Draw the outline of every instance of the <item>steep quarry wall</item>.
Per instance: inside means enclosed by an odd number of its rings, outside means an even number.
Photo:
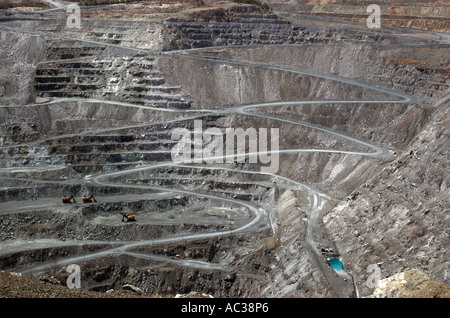
[[[323,82],[317,78],[259,70],[253,71],[250,67],[237,65],[216,66],[213,59],[248,61],[280,65],[279,60],[285,61],[281,66],[347,77],[410,93],[420,102],[413,104],[346,104],[286,106],[258,110],[253,112],[288,118],[296,118],[327,127],[379,144],[390,146],[401,156],[392,163],[385,164],[353,155],[321,154],[281,155],[279,174],[305,182],[325,191],[335,190],[334,194],[339,198],[350,196],[325,217],[326,227],[340,252],[351,256],[343,257],[344,264],[354,276],[358,292],[364,295],[371,290],[365,285],[369,275],[367,265],[381,263],[383,278],[409,267],[420,266],[443,281],[448,281],[447,255],[442,253],[447,244],[446,221],[439,220],[448,208],[448,202],[444,199],[447,185],[445,177],[439,182],[432,176],[445,175],[446,158],[444,149],[449,147],[445,127],[448,104],[444,91],[449,86],[447,47],[400,48],[363,45],[339,46],[318,46],[270,48],[218,49],[203,53],[199,51],[197,55],[208,57],[211,61],[198,61],[183,57],[168,61],[162,60],[169,81],[178,82],[178,78],[189,78],[184,87],[195,92],[194,107],[243,104],[272,100],[281,100],[349,97],[383,99],[384,95],[365,91],[358,94],[354,86],[349,93],[339,85],[328,85],[322,90]],[[288,135],[281,138],[283,146],[298,145],[317,145],[298,127],[288,126]],[[294,279],[287,284],[280,273],[275,280],[285,291],[273,295],[296,295]],[[293,233],[303,233],[297,229],[301,215],[293,217],[294,222],[284,219],[281,211],[276,218]],[[293,275],[292,269],[302,264],[294,261],[290,266],[287,250],[278,255],[286,260],[279,266]],[[393,176],[391,167],[404,166],[407,160],[417,160],[423,163],[411,163],[411,168]],[[238,126],[256,122],[261,126],[262,120],[234,118],[229,124]],[[298,90],[283,85],[286,77],[291,77],[290,83],[299,83]],[[202,70],[199,80],[189,69]],[[224,94],[207,94],[220,88],[226,90]],[[256,85],[253,78],[266,79]],[[431,159],[433,163],[432,168],[424,169]],[[435,155],[442,148],[441,155]]]
[[[370,264],[380,264],[381,279],[410,268],[418,267],[445,283],[449,284],[448,249],[449,239],[447,214],[449,210],[448,191],[450,185],[447,171],[449,159],[448,155],[449,143],[448,118],[448,101],[438,106],[432,119],[404,150],[398,158],[378,172],[328,214],[324,220],[327,229],[341,250],[344,261],[360,279],[357,284],[362,296],[370,291],[366,284],[370,274],[367,269]]]
[[[448,124],[449,47],[387,33],[292,25],[275,15],[247,6],[222,16],[179,18],[162,21],[115,21],[87,19],[79,32],[65,28],[65,19],[57,15],[48,20],[28,16],[27,21],[6,20],[1,34],[0,65],[5,71],[0,76],[1,106],[28,105],[24,107],[0,107],[2,189],[0,195],[2,210],[2,267],[23,269],[31,262],[44,262],[43,269],[70,256],[86,265],[82,278],[88,289],[104,291],[132,282],[148,293],[172,294],[193,290],[223,297],[351,297],[370,294],[367,265],[377,264],[384,278],[412,266],[422,268],[440,280],[448,282],[448,223],[445,217],[448,210]],[[171,161],[172,133],[175,128],[193,128],[193,116],[201,116],[205,127],[279,127],[281,149],[300,149],[304,151],[281,154],[277,175],[260,175],[258,164],[245,163],[210,166],[151,166]],[[339,277],[329,268],[316,242],[332,246],[341,257],[347,276]],[[58,198],[65,193],[98,195],[102,201],[91,205],[62,205]],[[232,229],[244,225],[262,209],[268,214],[259,215],[253,227],[234,234]],[[138,223],[120,222],[120,211],[136,211]],[[267,107],[226,109],[232,107],[281,101],[287,103]],[[178,236],[178,241],[154,244],[156,239]],[[378,146],[384,146],[382,153],[371,156]],[[128,249],[115,246],[133,242]],[[32,247],[25,240],[36,240]],[[35,194],[39,200],[29,200]]]
[[[383,26],[399,27],[442,32],[450,32],[450,22],[449,18],[450,8],[447,2],[443,1],[385,1],[383,0],[376,3],[380,8],[381,14],[381,22]],[[329,22],[330,20],[337,21],[342,21],[354,23],[365,24],[370,13],[367,13],[368,6],[375,3],[368,1],[335,1],[331,0],[317,1],[290,1],[268,0],[275,11],[299,14],[305,17],[314,17],[320,20]]]
[[[41,37],[18,34],[6,32],[1,32],[0,61],[0,65],[3,70],[0,79],[0,93],[2,100],[2,105],[26,104],[33,101],[34,95],[32,87],[33,84],[32,75],[37,64],[43,59],[45,52],[45,42]],[[35,50],[28,50],[29,46],[35,48]]]
[[[334,75],[392,87],[415,94],[419,98],[439,95],[449,82],[447,75],[448,62],[445,58],[445,48],[437,49],[441,54],[419,64],[395,63],[404,57],[406,52],[395,49],[373,47],[369,45],[339,46],[314,46],[292,47],[233,49],[217,49],[207,53],[196,53],[212,59],[208,61],[182,56],[171,59],[159,58],[158,63],[165,71],[168,83],[178,84],[183,81],[183,88],[191,93],[194,108],[212,108],[266,101],[314,99],[394,100],[385,93],[310,75],[293,74],[286,71],[237,64],[221,65],[213,59],[244,61],[269,65],[275,64],[274,57],[284,62],[280,66],[312,72],[317,72],[317,76],[330,73]],[[398,149],[403,149],[423,127],[433,110],[431,105],[423,101],[414,105],[398,103],[376,104],[367,103],[318,105],[279,106],[266,109],[258,109],[253,112],[285,118],[293,118],[332,129],[379,144]],[[371,166],[376,169],[373,162],[353,156],[334,154],[284,155],[280,172],[303,181],[318,182],[328,180],[327,185],[342,189],[353,177],[346,177],[352,172],[357,175]],[[282,130],[280,139],[284,148],[301,145],[318,147],[317,136],[311,140],[306,129],[286,124]],[[246,118],[242,120],[235,118],[232,124],[238,127],[249,125],[248,121],[261,124],[262,119]],[[418,50],[417,55],[423,57],[428,48]],[[411,91],[411,80],[419,84]],[[353,167],[338,172],[337,167]],[[284,126],[277,122],[277,127]],[[360,165],[361,171],[355,168]],[[382,58],[389,55],[389,59]]]
[[[271,269],[269,281],[261,290],[261,296],[267,297],[336,297],[337,295],[320,269],[320,265],[321,259],[316,259],[309,245],[305,243],[306,231],[306,219],[309,212],[306,207],[304,193],[287,190],[281,194],[277,201],[276,212],[273,216],[273,221],[274,234],[272,241],[271,251],[274,255],[274,259],[271,265]]]

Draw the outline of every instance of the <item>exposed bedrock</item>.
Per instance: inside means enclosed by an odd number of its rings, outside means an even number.
[[[416,266],[441,281],[448,282],[448,213],[449,167],[448,96],[449,74],[448,45],[431,44],[431,40],[412,39],[379,32],[293,25],[275,15],[248,6],[208,20],[206,15],[169,19],[159,22],[88,19],[79,31],[66,29],[61,15],[48,20],[30,16],[28,20],[5,19],[0,36],[0,160],[1,268],[15,270],[38,269],[61,275],[69,260],[82,265],[83,288],[104,291],[130,283],[150,294],[171,295],[196,291],[223,297],[350,297],[370,295],[368,265],[379,265],[383,278]],[[261,173],[262,162],[174,163],[171,151],[178,142],[171,137],[176,128],[192,130],[200,119],[203,129],[252,128],[279,128],[279,164],[275,173]],[[323,244],[342,260],[346,274],[338,275],[329,266],[319,247]],[[62,204],[62,195],[73,195],[77,202]],[[137,222],[126,222],[122,213],[134,213]],[[82,204],[81,196],[95,195],[96,201]],[[196,141],[190,139],[186,148],[193,150]]]

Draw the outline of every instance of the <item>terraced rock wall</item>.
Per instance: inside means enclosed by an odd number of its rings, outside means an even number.
[[[2,238],[4,245],[22,244],[24,240],[35,240],[36,245],[2,254],[1,263],[7,267],[20,267],[56,254],[58,259],[76,254],[88,270],[82,271],[88,288],[104,291],[131,282],[151,293],[172,294],[194,290],[221,296],[296,297],[355,296],[351,282],[345,281],[345,292],[332,285],[310,239],[334,244],[361,290],[367,273],[364,267],[371,262],[396,261],[383,269],[386,275],[419,262],[445,280],[445,252],[445,196],[433,197],[432,192],[446,192],[448,180],[422,177],[428,173],[445,175],[439,167],[446,155],[426,155],[426,162],[407,170],[401,158],[429,153],[446,146],[445,129],[428,121],[445,122],[443,106],[435,111],[435,103],[449,85],[447,47],[419,47],[398,46],[397,37],[378,33],[293,26],[272,15],[246,9],[234,12],[231,20],[172,19],[157,23],[88,20],[80,32],[64,29],[64,19],[15,21],[5,23],[24,32],[36,31],[38,35],[1,32],[0,61],[7,71],[2,74],[2,105],[28,107],[0,107],[1,123],[0,167],[2,171]],[[202,116],[204,127],[280,127],[280,149],[301,148],[306,152],[281,153],[278,176],[252,174],[261,168],[248,162],[207,167],[188,166],[144,168],[149,165],[171,161],[173,128],[193,128],[193,119],[185,114]],[[226,234],[235,226],[246,224],[252,214],[241,203],[257,204],[269,211],[255,226],[256,233],[199,240],[185,240],[153,246],[154,238],[217,231]],[[227,107],[280,101],[305,101],[304,105],[287,104],[269,108],[253,108],[250,112],[203,114],[204,110],[223,110]],[[92,192],[102,197],[102,203],[61,205],[60,196],[71,192],[77,197]],[[371,146],[354,140],[359,139],[390,148],[401,156],[394,162],[392,154],[373,158],[366,156]],[[83,260],[84,255],[97,252],[97,248],[76,248],[79,240],[102,240],[100,248],[106,251],[95,260]],[[135,210],[139,223],[121,223],[119,211]],[[109,243],[126,244],[134,241],[129,250],[119,249],[108,255]],[[330,196],[313,196],[298,185],[299,181]],[[383,88],[391,88],[414,95],[411,100],[400,103],[407,95],[388,92]],[[201,268],[183,266],[180,260],[203,261]],[[389,175],[400,169],[408,187]],[[92,177],[115,172],[124,173],[97,179],[106,183],[92,183]],[[211,46],[220,48],[182,52],[163,52]],[[424,181],[424,193],[406,190]],[[376,234],[392,231],[382,242],[371,237]],[[308,218],[319,218],[312,234]],[[406,250],[401,244],[413,240],[416,245]],[[254,44],[250,47],[232,49],[228,46]],[[28,53],[28,45],[34,45],[37,52]],[[30,258],[21,256],[23,251],[34,253]],[[429,149],[421,144],[422,140],[430,141]],[[433,223],[433,233],[423,232]],[[179,190],[163,198],[171,188]],[[150,49],[162,52],[145,52],[138,49]],[[373,210],[364,209],[367,201]],[[310,124],[298,126],[297,120]],[[370,257],[374,251],[381,259]],[[301,43],[312,45],[288,46]],[[432,161],[431,170],[425,165]]]

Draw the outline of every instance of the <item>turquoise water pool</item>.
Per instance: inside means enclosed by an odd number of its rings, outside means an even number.
[[[343,265],[341,261],[337,258],[331,258],[328,262],[331,267],[336,271],[342,271],[343,269]]]

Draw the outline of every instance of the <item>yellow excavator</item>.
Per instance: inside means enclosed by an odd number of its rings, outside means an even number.
[[[66,204],[68,203],[72,203],[72,199],[74,204],[75,202],[76,204],[75,198],[73,196],[72,194],[72,196],[68,197],[70,196],[62,196],[62,202]]]
[[[89,196],[83,196],[82,199],[83,203],[90,203],[97,202],[97,201],[94,197],[93,195]]]
[[[126,219],[126,222],[134,222],[136,221],[135,216],[134,214],[125,213],[121,213],[122,217],[122,221],[123,223]]]

